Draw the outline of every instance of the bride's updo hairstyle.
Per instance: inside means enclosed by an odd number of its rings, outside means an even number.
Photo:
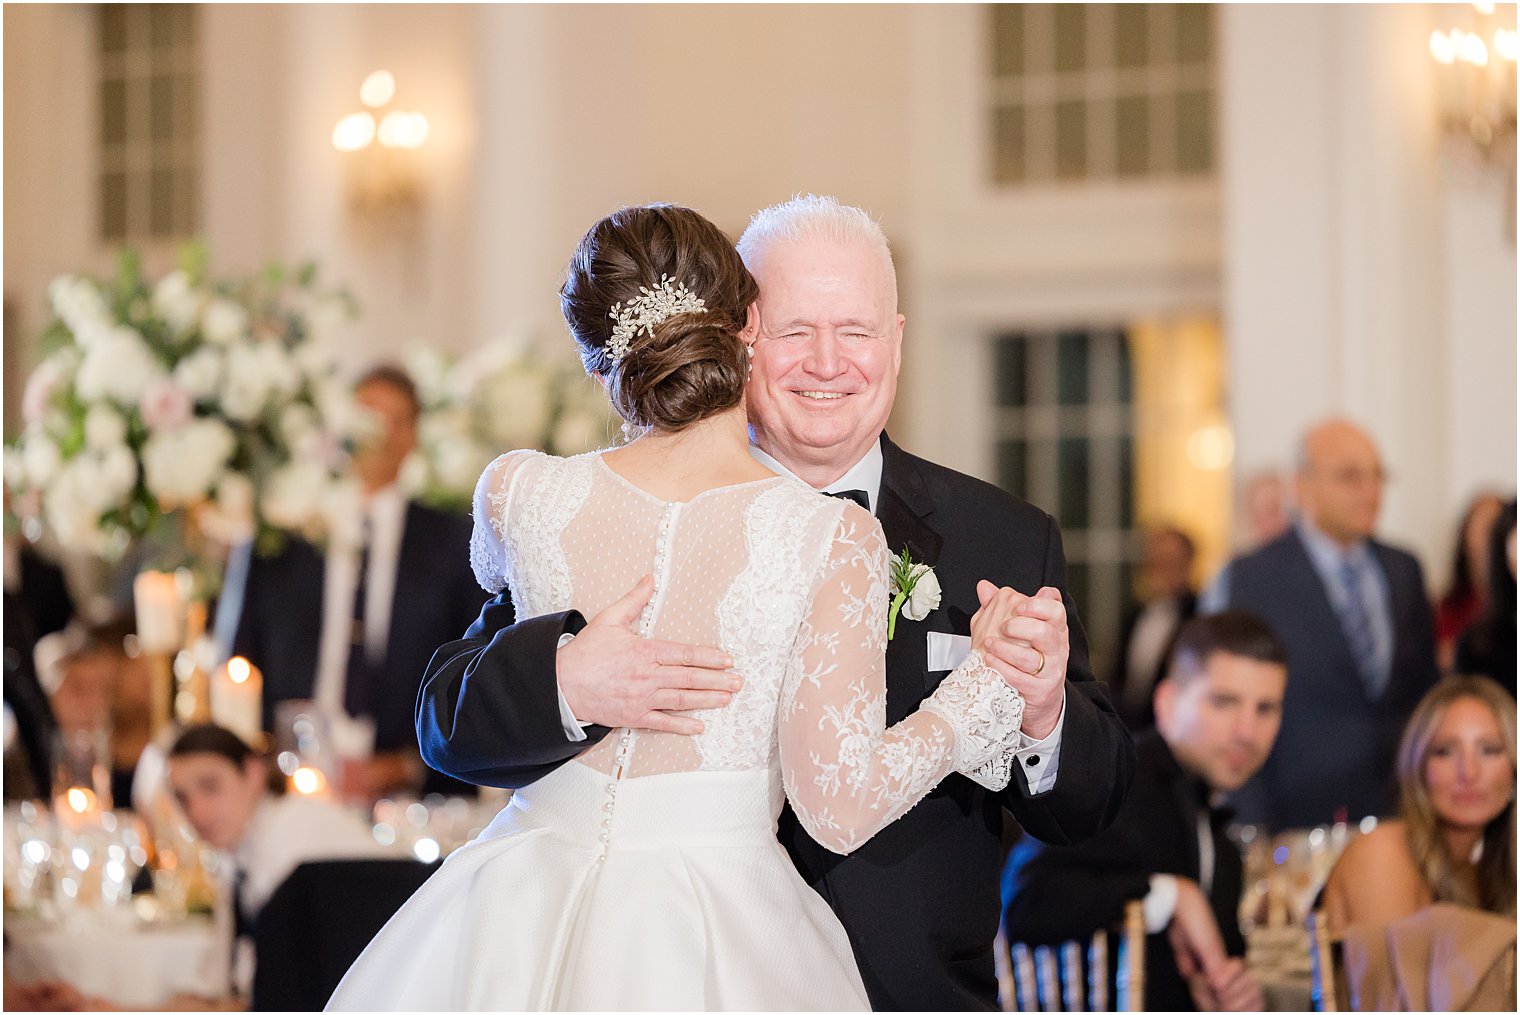
[[[691,209],[665,204],[624,208],[599,221],[582,238],[573,256],[561,292],[561,308],[587,371],[605,377],[612,406],[631,425],[673,432],[740,404],[748,369],[747,354],[739,334],[746,325],[748,308],[758,297],[758,287],[728,237],[712,223]],[[626,353],[608,346],[619,323],[611,313],[615,304],[625,310],[664,280],[702,301],[703,309],[678,312],[653,325],[652,335],[640,329],[628,339]]]

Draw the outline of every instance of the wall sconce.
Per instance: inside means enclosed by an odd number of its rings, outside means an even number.
[[[1429,46],[1430,57],[1437,63],[1439,111],[1446,136],[1469,155],[1513,173],[1515,163],[1516,127],[1516,58],[1520,44],[1516,32],[1514,4],[1473,3],[1465,16],[1468,24],[1430,33]]]
[[[392,107],[396,86],[392,73],[380,69],[367,76],[359,88],[359,97],[366,109],[343,116],[332,129],[332,146],[347,155],[349,202],[354,213],[365,220],[388,222],[408,220],[420,210],[423,194],[415,152],[425,144],[430,128],[425,114]]]

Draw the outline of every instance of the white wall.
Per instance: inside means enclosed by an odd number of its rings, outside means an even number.
[[[1440,173],[1434,71],[1425,46],[1435,16],[1426,6],[1231,6],[1221,8],[1223,137],[1224,307],[1231,365],[1231,405],[1241,472],[1289,461],[1296,438],[1315,420],[1330,413],[1349,415],[1375,434],[1393,475],[1383,507],[1384,534],[1415,549],[1439,582],[1462,501],[1479,482],[1513,489],[1515,482],[1515,250],[1500,248],[1497,194],[1456,193]],[[1479,239],[1485,219],[1492,234]]]

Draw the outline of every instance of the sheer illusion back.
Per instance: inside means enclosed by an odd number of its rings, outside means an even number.
[[[885,663],[888,554],[879,523],[857,505],[821,496],[795,479],[779,477],[706,491],[687,503],[662,501],[619,476],[597,452],[568,460],[522,450],[503,455],[486,470],[476,491],[472,565],[488,592],[509,587],[520,619],[573,609],[591,617],[619,598],[645,574],[654,574],[655,594],[639,621],[638,634],[665,640],[720,647],[731,655],[745,684],[726,707],[694,712],[705,728],[696,736],[625,730],[584,753],[577,762],[620,779],[700,771],[776,770],[804,827],[829,848],[849,850],[907,809],[957,766],[973,779],[999,788],[1006,783],[1022,702],[974,653],[907,720],[885,729]]]
[[[704,732],[694,737],[640,730],[626,755],[623,778],[702,770],[741,770],[766,767],[775,749],[776,705],[792,639],[777,645],[776,632],[796,633],[814,572],[839,522],[840,506],[783,477],[707,491],[685,504],[660,500],[617,474],[597,453],[568,460],[518,453],[502,457],[487,473],[476,501],[489,509],[490,529],[477,524],[474,563],[477,576],[488,589],[509,585],[520,619],[573,608],[590,618],[620,597],[645,574],[654,575],[656,591],[637,628],[641,635],[690,644],[717,645],[730,653],[747,682],[728,707],[690,713],[704,722]],[[620,738],[611,736],[582,756],[579,761],[609,774],[616,766]]]

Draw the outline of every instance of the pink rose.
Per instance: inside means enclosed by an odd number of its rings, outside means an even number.
[[[157,432],[176,429],[188,422],[193,415],[193,400],[185,390],[172,380],[166,378],[156,381],[149,387],[140,400],[138,407],[144,423],[151,432]]]
[[[33,372],[26,383],[22,399],[22,416],[25,423],[30,424],[39,422],[50,407],[62,376],[57,363],[52,359],[43,361]]]

